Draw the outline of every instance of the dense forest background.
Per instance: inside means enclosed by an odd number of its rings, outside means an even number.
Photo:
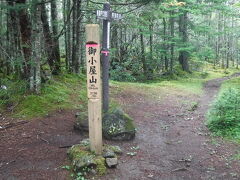
[[[200,71],[203,65],[211,64],[215,67],[226,68],[233,67],[238,68],[240,55],[239,46],[240,31],[239,24],[240,7],[236,0],[183,0],[178,2],[171,0],[155,0],[149,1],[145,0],[121,1],[111,0],[112,11],[124,14],[124,19],[120,21],[111,22],[111,64],[110,75],[113,80],[130,81],[153,79],[168,74],[176,74],[180,71],[185,71],[189,73],[196,71]],[[58,75],[62,73],[73,73],[75,74],[84,73],[85,69],[85,25],[91,23],[103,23],[96,19],[96,10],[101,10],[105,1],[76,0],[0,0],[0,84],[3,89],[4,79],[17,80],[24,80],[28,89],[37,93],[40,91],[41,85],[54,75]]]

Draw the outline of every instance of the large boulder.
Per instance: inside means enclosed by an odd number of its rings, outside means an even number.
[[[105,139],[114,140],[130,140],[134,138],[135,137],[136,129],[132,118],[131,118],[119,108],[116,108],[103,116],[102,129],[103,127],[103,135]],[[88,131],[88,126],[89,128],[88,121],[88,117],[87,112],[83,112],[76,114],[76,121],[73,128],[83,131]]]
[[[130,140],[134,138],[135,137],[136,129],[132,118],[131,118],[125,113],[120,109],[114,109],[113,111],[104,115],[103,120],[103,135],[106,139],[113,140]]]

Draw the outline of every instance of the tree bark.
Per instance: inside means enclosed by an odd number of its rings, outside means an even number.
[[[29,80],[31,68],[31,61],[30,63],[32,51],[31,46],[31,24],[29,19],[28,12],[27,8],[24,7],[25,4],[26,6],[26,0],[17,0],[16,3],[22,6],[19,11],[19,20],[21,37],[23,53],[24,55],[24,61],[23,68],[24,72],[22,75],[23,78]]]
[[[72,53],[75,53],[76,55],[75,54],[74,67],[74,71],[77,75],[80,71],[80,65],[81,61],[80,50],[81,36],[82,38],[81,33],[81,24],[82,20],[81,5],[81,0],[77,0],[76,5],[76,12],[77,10],[76,17],[76,36],[75,34],[76,38],[75,43],[76,51]]]
[[[169,19],[170,23],[169,21],[170,25],[171,41],[170,50],[171,54],[170,61],[170,71],[173,72],[174,56],[174,41],[173,43],[174,39],[174,21],[175,23],[174,14],[174,10],[171,10],[170,13],[170,21]]]
[[[54,52],[54,41],[51,35],[49,24],[48,17],[46,9],[45,4],[42,4],[41,7],[41,19],[43,27],[43,33],[45,41],[45,50],[47,53],[47,60],[51,70],[52,74],[55,75],[59,74],[60,70],[60,67],[57,61],[57,58]]]
[[[38,94],[40,93],[41,83],[41,74],[40,70],[41,60],[41,36],[42,32],[41,15],[41,9],[39,4],[38,6],[39,1],[36,1],[32,8],[34,11],[32,14],[33,23],[32,30],[32,47],[33,51],[32,56],[32,64],[31,71],[30,86],[30,90]]]
[[[146,62],[145,51],[144,39],[143,34],[141,29],[140,31],[140,35],[141,49],[141,59],[143,67],[143,71],[146,78],[148,78],[147,66]]]
[[[163,18],[163,42],[164,56],[165,70],[166,71],[168,71],[169,67],[169,62],[167,56],[167,46],[166,42],[167,38],[167,30],[166,32],[167,26],[166,20],[167,19]]]
[[[77,0],[73,0],[73,7],[72,22],[72,41],[71,39],[72,43],[72,61],[71,72],[77,73],[75,71],[75,67],[77,63],[76,64],[77,59],[76,54],[76,28],[77,30],[76,25],[77,16],[76,18],[77,13]]]
[[[179,33],[181,40],[182,47],[187,47],[188,38],[187,25],[188,18],[187,17],[187,11],[183,11],[181,15],[179,17]],[[186,50],[180,50],[179,55],[179,62],[182,67],[183,71],[190,72],[189,67],[188,60],[189,56],[189,52]]]
[[[56,0],[51,0],[51,20],[53,36],[53,54],[55,58],[56,67],[56,71],[58,71],[55,73],[59,74],[61,71],[61,67],[60,50],[59,46],[58,31],[58,18],[57,7]]]

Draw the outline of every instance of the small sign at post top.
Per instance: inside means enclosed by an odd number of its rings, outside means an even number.
[[[97,16],[98,19],[109,20],[109,21],[116,20],[121,20],[123,17],[121,14],[110,11],[97,10],[96,12]]]

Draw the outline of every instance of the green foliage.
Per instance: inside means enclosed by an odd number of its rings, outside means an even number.
[[[99,175],[102,176],[106,174],[107,169],[105,165],[105,158],[101,157],[100,157],[96,159],[95,162],[97,164],[97,168],[96,169]]]
[[[71,167],[68,165],[64,165],[66,166],[62,166],[62,169],[71,170]]]
[[[13,81],[6,79],[1,79],[0,82],[0,110],[3,110],[4,108],[13,106],[22,99],[24,95],[27,91],[27,83],[24,81]]]
[[[111,78],[112,80],[121,81],[127,81],[131,82],[136,80],[136,79],[132,74],[132,72],[127,70],[128,63],[127,62],[122,65],[119,65],[121,64],[114,62],[116,63],[113,63],[114,68],[112,68],[110,72]]]
[[[218,97],[212,106],[212,107],[208,114],[208,118],[207,125],[209,129],[217,135],[218,135],[235,138],[240,138],[240,89],[234,88],[228,88],[223,91]]]
[[[75,176],[75,180],[86,180],[86,179],[82,173],[80,172],[78,172]]]
[[[49,112],[61,109],[68,109],[75,108],[82,109],[86,108],[87,101],[86,88],[85,77],[82,75],[75,75],[65,74],[60,77],[60,76],[54,78],[48,82],[43,86],[39,95],[34,94],[30,94],[27,91],[26,82],[22,81],[12,82],[8,81],[1,84],[6,84],[7,90],[0,89],[0,98],[1,96],[0,104],[2,104],[2,110],[4,110],[3,105],[13,104],[14,108],[14,117],[23,117],[28,119],[33,117],[37,117],[47,115]]]

